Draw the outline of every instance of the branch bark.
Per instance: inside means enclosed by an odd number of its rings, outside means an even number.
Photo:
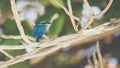
[[[39,52],[33,52],[17,56],[10,60],[2,62],[0,62],[0,67],[4,67],[18,63],[24,61],[28,59],[31,59],[39,56],[42,57],[47,56],[52,53],[58,51],[59,49],[73,46],[77,44],[80,44],[95,40],[101,39],[101,38],[105,37],[105,36],[110,34],[116,32],[120,31],[120,24],[120,19],[118,19],[119,21],[115,22],[109,22],[104,24],[92,29],[87,30],[81,34],[78,33],[64,36],[56,38],[57,39],[47,40],[44,42],[40,43],[41,50],[43,48],[47,48],[45,51]],[[1,49],[24,49],[30,47],[37,47],[33,45],[36,43],[32,43],[32,44],[17,46],[18,45],[14,46],[5,46],[1,45],[0,48]],[[50,48],[48,49],[48,47],[52,47]]]
[[[112,33],[114,33],[120,31],[120,20],[119,18],[117,22],[109,22],[99,26],[95,28],[89,29],[84,31],[83,34],[76,33],[76,34],[67,35],[59,37],[55,39],[50,39],[40,43],[39,45],[41,48],[52,47],[50,46],[55,46],[63,42],[67,42],[71,44],[71,45],[75,44],[73,45],[85,43],[91,41],[95,40],[100,39]],[[0,49],[10,49],[14,50],[19,49],[24,49],[30,47],[34,47],[39,46],[34,42],[33,42],[29,44],[19,45],[20,46],[16,45],[12,46],[14,45],[2,45],[1,44]]]
[[[21,22],[18,15],[15,3],[15,0],[10,0],[11,6],[12,11],[17,25],[19,31],[21,36],[22,36],[22,39],[27,43],[31,43],[31,42],[26,36],[23,28],[21,24]]]

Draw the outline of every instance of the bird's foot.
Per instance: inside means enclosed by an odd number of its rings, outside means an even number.
[[[40,48],[40,46],[36,46],[36,48]]]
[[[39,44],[38,42],[36,48],[40,48]]]

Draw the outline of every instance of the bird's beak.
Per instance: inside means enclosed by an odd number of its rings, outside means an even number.
[[[45,22],[45,24],[52,24],[49,22]]]

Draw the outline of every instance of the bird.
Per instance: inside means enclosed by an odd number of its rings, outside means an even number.
[[[34,36],[36,40],[36,42],[40,42],[40,38],[45,34],[47,25],[50,24],[49,22],[42,20],[34,26],[33,31],[32,31]]]

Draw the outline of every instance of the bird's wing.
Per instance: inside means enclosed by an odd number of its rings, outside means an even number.
[[[46,26],[41,26],[38,28],[38,32],[39,36],[41,36],[45,33],[46,29]]]
[[[34,26],[33,31],[32,31],[34,36],[38,35],[37,34],[38,28],[38,26]]]

